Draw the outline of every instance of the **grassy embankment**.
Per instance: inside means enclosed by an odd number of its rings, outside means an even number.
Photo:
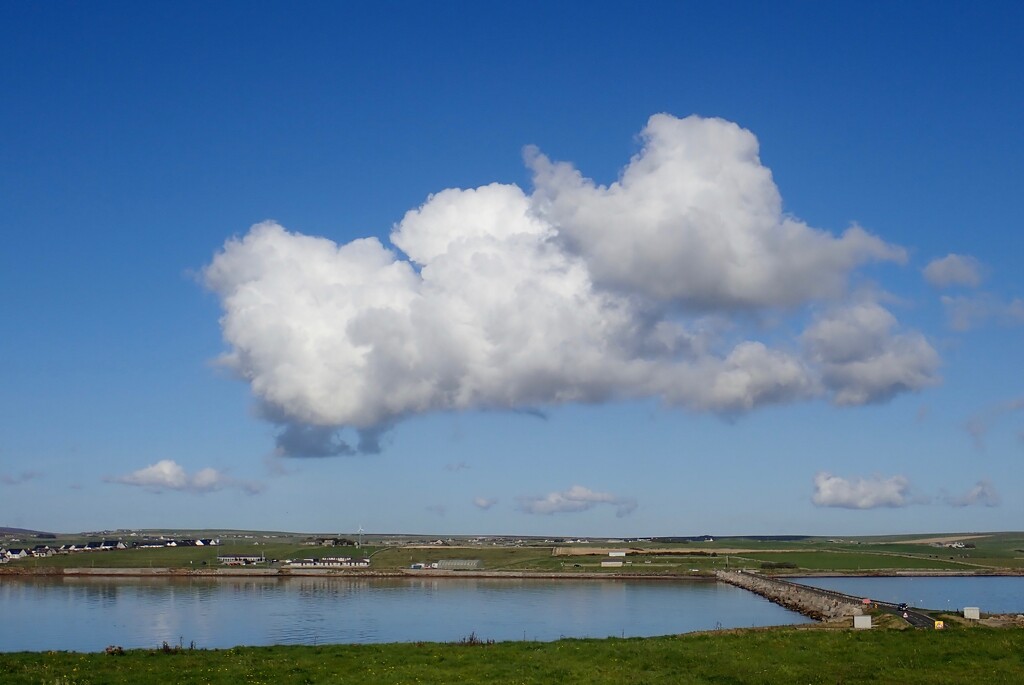
[[[897,630],[854,631],[782,629],[733,631],[642,639],[566,640],[551,643],[511,642],[477,646],[433,643],[304,647],[271,647],[168,653],[158,650],[132,650],[121,656],[59,652],[0,654],[0,681],[8,684],[169,683],[337,683],[384,685],[396,683],[677,683],[864,683],[897,682],[908,685],[942,683],[1019,683],[1024,681],[1024,631],[977,628],[943,631]]]

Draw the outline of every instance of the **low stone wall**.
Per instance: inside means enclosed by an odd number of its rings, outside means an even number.
[[[729,571],[719,571],[715,574],[718,580],[755,593],[779,605],[815,619],[825,621],[839,621],[863,613],[861,606],[849,601],[810,590],[797,587],[790,583],[769,578],[752,573]]]

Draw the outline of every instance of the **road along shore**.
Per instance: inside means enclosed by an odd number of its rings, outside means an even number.
[[[709,574],[698,575],[688,574],[668,574],[652,575],[596,572],[494,571],[472,570],[406,569],[369,570],[361,569],[311,568],[271,568],[237,567],[215,568],[161,567],[109,568],[99,567],[29,567],[13,568],[0,568],[0,577],[161,577],[184,578],[248,577],[281,578],[315,576],[359,579],[386,578],[467,578],[571,580],[602,580],[669,581],[691,580],[712,582],[716,579]]]

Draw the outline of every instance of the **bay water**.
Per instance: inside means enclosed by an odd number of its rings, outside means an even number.
[[[0,651],[98,651],[111,644],[131,648],[156,648],[163,644],[215,648],[249,645],[413,642],[455,642],[473,635],[482,640],[554,640],[565,637],[629,637],[662,635],[714,629],[803,623],[810,620],[744,590],[710,580],[636,581],[588,580],[481,579],[227,578],[182,579],[164,578],[94,578],[19,579],[7,577],[0,580]]]
[[[893,603],[905,602],[914,607],[950,611],[960,611],[964,606],[977,607],[984,613],[1024,613],[1024,576],[899,576],[895,577],[833,577],[791,578],[795,582],[816,587],[833,590],[847,594]]]

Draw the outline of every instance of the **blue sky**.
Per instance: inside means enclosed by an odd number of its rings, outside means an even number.
[[[223,527],[294,530],[576,535],[839,534],[1021,529],[1024,442],[1022,220],[1023,11],[1014,3],[652,3],[639,10],[612,3],[367,3],[199,3],[0,5],[0,160],[0,379],[0,524],[60,531],[126,527]]]

